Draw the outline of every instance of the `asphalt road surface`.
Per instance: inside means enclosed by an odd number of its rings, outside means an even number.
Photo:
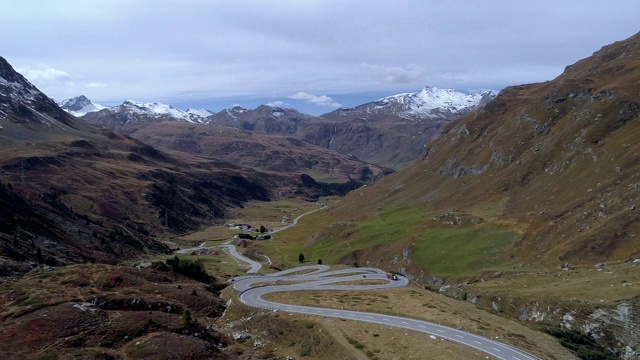
[[[238,253],[235,246],[230,244],[234,239],[227,241],[223,244],[209,247],[206,247],[206,242],[201,243],[198,247],[183,249],[176,251],[176,253],[185,254],[204,249],[210,249],[218,247],[226,248],[233,257],[241,261],[246,263],[250,268],[246,273],[254,274],[258,272],[262,268],[262,264],[251,259],[243,255]],[[296,225],[301,218],[307,215],[326,208],[325,206],[319,208],[306,213],[300,215],[294,219],[292,223],[288,225],[278,229],[271,232],[271,234],[284,230]],[[272,261],[267,257],[269,263]]]
[[[326,206],[323,206],[311,211],[306,213],[304,213],[298,216],[293,220],[291,224],[285,226],[274,230],[270,234],[276,233],[297,225],[298,221],[303,217],[310,214],[315,212],[326,208]]]
[[[295,268],[264,276],[242,276],[230,279],[235,289],[241,291],[239,298],[244,304],[274,312],[279,311],[353,320],[398,327],[422,332],[433,336],[442,338],[474,348],[501,360],[533,360],[538,358],[509,345],[490,339],[452,328],[425,321],[383,314],[337,309],[321,308],[277,303],[265,300],[263,296],[269,293],[290,291],[331,290],[363,290],[386,289],[407,286],[408,280],[400,275],[397,280],[388,280],[385,272],[375,268],[357,268],[334,271],[328,271],[328,266],[318,265],[309,265]],[[383,280],[384,284],[357,285],[357,281],[368,279]],[[253,287],[258,283],[262,285],[269,283],[272,285]],[[287,285],[278,284],[278,281],[287,281]]]

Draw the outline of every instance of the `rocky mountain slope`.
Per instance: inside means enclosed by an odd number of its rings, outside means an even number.
[[[483,106],[495,98],[495,94],[489,91],[478,94],[466,94],[450,89],[440,89],[427,87],[419,92],[395,95],[352,108],[343,108],[321,116],[319,120],[308,124],[301,130],[300,137],[314,144],[355,156],[365,161],[397,169],[402,168],[421,156],[424,151],[424,145],[439,133],[443,125]]]
[[[218,291],[227,285],[212,278],[200,282],[180,274],[185,272],[158,261],[145,267],[115,266],[100,264],[85,264],[35,271],[21,278],[0,283],[0,346],[3,350],[3,360],[48,358],[123,359],[157,358],[174,359],[182,358],[197,359],[239,359],[241,354],[252,349],[236,342],[230,337],[214,329],[213,321],[221,316],[226,306]]]
[[[426,87],[417,93],[406,93],[390,96],[352,108],[345,108],[323,115],[322,119],[331,119],[337,121],[346,117],[351,118],[357,117],[369,121],[375,121],[386,116],[395,115],[409,120],[422,121],[429,119],[435,119],[450,120],[464,115],[483,106],[495,98],[496,94],[490,90],[475,94],[467,94],[451,89],[441,89],[433,87]]]
[[[296,133],[299,126],[316,118],[293,110],[267,106],[262,106],[252,110],[235,107],[196,121],[188,114],[171,107],[157,104],[137,104],[128,101],[121,106],[87,114],[83,119],[132,137],[151,145],[212,158],[266,172],[281,179],[288,178],[277,192],[286,196],[306,194],[312,198],[320,196],[320,192],[311,194],[306,190],[301,189],[300,176],[306,174],[326,183],[328,188],[343,187],[351,189],[376,180],[394,170],[363,162],[354,157],[308,143],[287,135]],[[326,188],[322,193],[328,195],[335,192]],[[340,195],[346,191],[339,190]]]
[[[257,134],[276,135],[286,135],[295,136],[301,127],[310,122],[314,121],[317,117],[301,113],[294,109],[263,105],[253,109],[245,109],[238,106],[218,112],[208,118],[211,124],[225,126],[243,130],[248,130]]]
[[[1,260],[0,273],[7,274],[14,270],[27,270],[31,263],[66,264],[86,261],[117,262],[145,253],[169,251],[166,247],[153,239],[165,232],[173,233],[191,230],[222,216],[229,208],[236,207],[249,200],[269,200],[274,180],[254,171],[219,161],[166,150],[160,151],[135,139],[95,127],[70,115],[16,72],[4,59],[0,58],[0,218],[0,247]]]
[[[371,183],[393,172],[393,170],[362,162],[358,159],[302,141],[293,137],[287,136],[257,134],[251,131],[209,124],[193,124],[177,122],[165,122],[156,124],[151,124],[133,130],[129,135],[151,145],[218,159],[271,174],[271,176],[299,178],[303,173],[322,181],[343,184],[351,182],[353,187]]]

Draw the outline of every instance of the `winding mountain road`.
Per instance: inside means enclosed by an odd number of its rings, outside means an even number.
[[[459,343],[476,349],[502,360],[535,360],[539,358],[506,344],[463,331],[421,320],[383,314],[346,310],[284,304],[265,300],[263,296],[270,293],[291,291],[328,290],[358,290],[362,291],[403,287],[408,284],[408,280],[401,276],[396,280],[388,280],[385,272],[375,268],[356,268],[332,271],[327,266],[319,265],[310,265],[291,269],[264,276],[241,276],[230,279],[235,289],[241,292],[239,296],[240,301],[247,305],[271,311],[280,311],[346,319],[392,326],[418,331]],[[383,281],[385,284],[367,284],[357,285],[358,281],[372,279]],[[283,285],[276,282],[285,281],[290,284]],[[273,285],[264,285],[269,282]]]
[[[239,260],[246,263],[250,268],[246,273],[255,274],[262,268],[262,264],[247,257],[237,252],[236,247],[230,244],[233,240],[229,240],[222,244],[209,247],[206,246],[206,242],[201,243],[198,247],[177,250],[176,253],[185,254],[205,249],[220,248],[225,248],[229,251],[230,255]],[[272,234],[282,231],[296,225],[301,218],[315,212],[326,208],[326,205],[319,208],[300,215],[295,218],[292,223],[269,233]],[[272,261],[267,257],[269,263]]]
[[[533,355],[506,344],[484,337],[426,321],[384,314],[276,303],[262,298],[266,294],[278,292],[332,290],[358,290],[362,291],[397,288],[408,285],[408,280],[400,275],[397,280],[387,279],[387,273],[377,268],[354,268],[330,271],[330,267],[323,265],[306,265],[266,275],[250,275],[235,277],[229,280],[236,290],[240,291],[239,300],[246,305],[272,311],[280,311],[352,320],[391,326],[418,331],[477,349],[500,360],[540,360]],[[247,274],[256,274],[261,268],[261,264],[238,253],[235,246],[230,241],[213,247],[225,247],[234,258],[246,263],[251,267]],[[273,232],[281,231],[295,225],[301,217],[322,209],[321,208],[298,216],[290,225]],[[206,248],[206,243],[202,243],[199,247],[180,250],[177,253],[188,253]],[[363,280],[379,280],[380,284],[357,284]],[[285,280],[288,284],[277,284]]]
[[[326,206],[322,206],[317,209],[311,211],[300,215],[295,218],[294,219],[291,224],[285,226],[272,231],[271,234],[279,232],[287,229],[296,225],[297,225],[298,221],[303,217],[310,214],[326,208]]]

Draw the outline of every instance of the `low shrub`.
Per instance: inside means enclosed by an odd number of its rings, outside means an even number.
[[[167,259],[166,261],[167,265],[170,265],[175,272],[179,274],[190,278],[198,281],[207,283],[210,282],[211,278],[205,269],[203,264],[199,260],[181,259],[176,256],[172,259]]]

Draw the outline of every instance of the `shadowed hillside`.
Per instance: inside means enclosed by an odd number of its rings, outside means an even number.
[[[3,221],[0,230],[2,265],[0,274],[17,270],[24,271],[40,262],[55,265],[93,261],[113,263],[150,253],[167,252],[166,246],[154,239],[159,235],[194,230],[223,216],[229,208],[242,206],[248,200],[270,200],[269,180],[254,171],[226,163],[185,154],[158,150],[137,140],[92,126],[68,114],[14,70],[4,59],[0,58],[0,214]]]

